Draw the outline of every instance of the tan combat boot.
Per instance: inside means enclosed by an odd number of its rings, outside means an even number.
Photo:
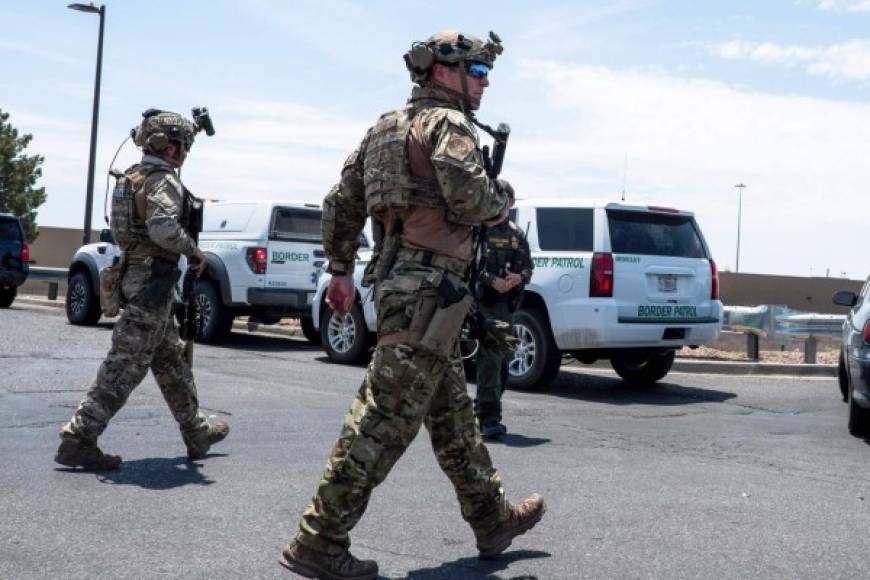
[[[283,551],[279,563],[295,573],[307,578],[314,578],[322,580],[375,580],[378,576],[378,566],[376,562],[369,560],[362,561],[356,558],[347,550],[343,550],[328,554],[309,548],[294,540]]]
[[[62,441],[55,456],[55,461],[62,465],[70,467],[80,467],[86,470],[93,471],[117,470],[122,462],[121,456],[109,455],[105,454],[98,448],[96,444],[73,437],[62,437]]]
[[[209,424],[207,433],[203,436],[199,436],[195,439],[190,441],[186,441],[187,452],[189,459],[199,459],[204,458],[211,446],[225,439],[231,429],[226,421],[219,420]]]
[[[511,505],[505,519],[492,531],[485,533],[475,531],[480,559],[492,559],[509,547],[513,539],[531,529],[540,521],[546,510],[544,499],[539,494],[535,493],[518,505]]]

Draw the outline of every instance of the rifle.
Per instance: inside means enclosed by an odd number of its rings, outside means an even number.
[[[182,289],[182,305],[179,334],[185,342],[184,358],[191,367],[193,362],[193,347],[194,339],[200,334],[202,321],[202,312],[196,307],[194,290],[199,273],[196,265],[189,262],[183,278]],[[185,189],[185,194],[190,196],[189,234],[197,244],[203,223],[203,201],[195,197]]]
[[[504,356],[509,356],[513,353],[517,340],[512,334],[510,325],[499,321],[487,320],[480,311],[476,302],[467,316],[470,337],[480,342],[485,341]],[[489,177],[495,181],[497,187],[497,179],[502,170],[507,143],[511,130],[509,125],[501,122],[496,129],[477,121],[475,117],[471,116],[471,121],[494,139],[493,147],[490,154],[489,145],[482,147],[484,169]],[[476,228],[471,271],[468,277],[470,290],[477,295],[477,289],[480,273],[485,266],[486,254],[482,251],[486,237],[486,226],[482,224]]]

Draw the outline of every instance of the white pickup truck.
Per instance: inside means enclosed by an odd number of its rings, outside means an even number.
[[[509,386],[527,389],[543,387],[556,376],[565,354],[587,364],[606,358],[626,383],[651,384],[668,374],[677,348],[715,343],[719,335],[723,313],[716,267],[693,213],[668,208],[598,200],[519,200],[512,212],[512,220],[526,232],[536,269],[530,283],[526,288],[513,326],[520,343],[509,365]],[[357,304],[348,316],[340,320],[323,301],[329,277],[326,273],[320,279],[312,313],[329,357],[338,362],[350,362],[363,357],[373,342],[375,313],[369,290],[359,286],[363,266],[359,264],[354,272],[358,290]],[[361,253],[361,264],[367,257]]]
[[[286,317],[300,318],[304,335],[317,343],[320,336],[311,323],[311,306],[324,256],[320,236],[321,209],[319,205],[276,201],[206,203],[204,211],[204,222],[198,245],[207,257],[207,270],[195,287],[196,301],[204,319],[199,340],[217,343],[226,337],[236,316],[247,315],[263,324],[273,324]],[[99,271],[110,264],[120,252],[105,229],[100,243],[85,245],[77,251],[70,266],[66,308],[69,321],[74,324],[95,324],[101,316],[98,288]]]

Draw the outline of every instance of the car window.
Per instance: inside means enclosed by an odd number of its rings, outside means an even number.
[[[856,311],[861,308],[865,301],[866,300],[870,299],[870,296],[867,295],[870,294],[870,278],[869,278],[862,287],[860,291],[856,300],[855,306],[852,308]]]
[[[274,210],[270,232],[270,239],[297,241],[321,242],[321,210],[307,210],[295,208],[283,208],[279,207]]]
[[[20,241],[22,236],[19,225],[16,221],[6,219],[4,220],[0,220],[0,239],[5,240],[11,240]]]
[[[538,208],[536,212],[538,239],[540,249],[554,251],[592,251],[593,245],[593,210],[589,208]]]
[[[707,257],[694,220],[691,216],[672,215],[644,212],[617,210],[607,210],[612,252],[617,253],[694,258],[703,258]]]

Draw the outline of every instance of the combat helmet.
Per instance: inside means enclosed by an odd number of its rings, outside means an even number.
[[[142,113],[143,119],[139,126],[133,130],[133,137],[134,143],[146,152],[153,153],[160,153],[173,141],[181,144],[185,150],[190,150],[194,141],[195,135],[199,128],[194,122],[188,120],[181,115],[173,112],[163,111],[156,109],[149,109]]]
[[[405,62],[413,82],[418,83],[424,82],[429,78],[432,67],[436,62],[450,66],[458,65],[463,63],[478,62],[493,68],[495,59],[503,52],[500,36],[491,31],[486,42],[472,35],[449,30],[436,33],[425,41],[421,42],[415,42],[404,56]]]

